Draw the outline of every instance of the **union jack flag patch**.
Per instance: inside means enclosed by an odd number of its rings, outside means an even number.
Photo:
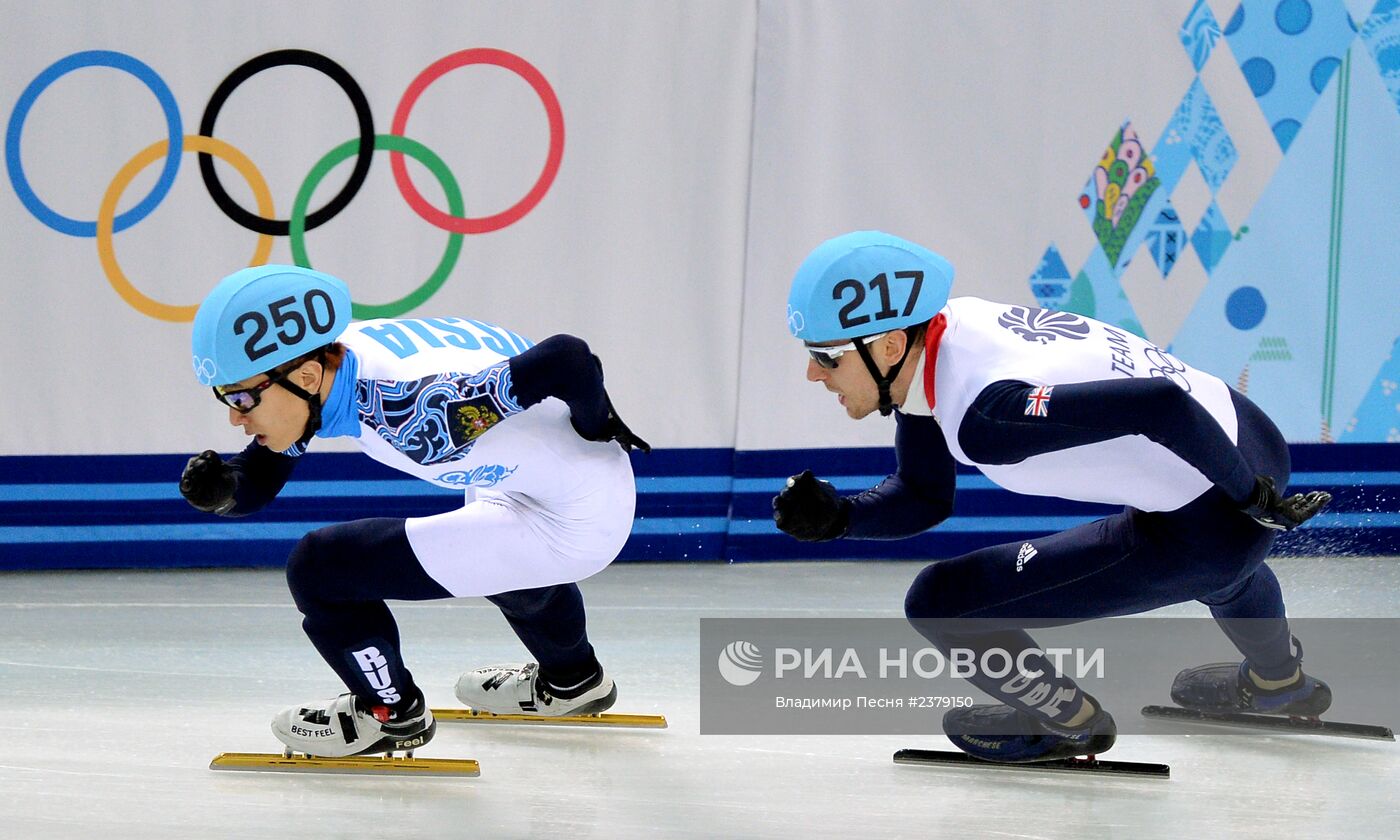
[[[1044,417],[1048,416],[1048,404],[1050,400],[1053,386],[1039,386],[1030,392],[1027,398],[1027,404],[1023,414],[1027,416],[1035,416]]]

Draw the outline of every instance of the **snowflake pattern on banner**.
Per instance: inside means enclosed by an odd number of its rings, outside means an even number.
[[[1384,83],[1396,105],[1400,110],[1400,0],[1380,0],[1360,29],[1360,36],[1378,65]]]
[[[1054,282],[1046,282],[1042,264],[1030,281],[1040,303],[1099,318],[1140,335],[1145,335],[1120,279],[1137,250],[1145,244],[1163,278],[1167,279],[1184,249],[1193,245],[1168,197],[1191,161],[1195,161],[1210,195],[1215,196],[1238,161],[1238,152],[1203,85],[1197,77],[1182,99],[1151,153],[1147,154],[1131,121],[1125,121],[1106,149],[1078,200],[1100,243],[1068,286],[1068,291],[1055,294]],[[1182,28],[1183,43],[1192,57],[1209,58],[1209,47],[1186,37],[1191,30],[1214,46],[1206,16],[1213,20],[1208,8],[1199,4]],[[1213,245],[1211,266],[1218,262],[1230,239],[1215,237],[1214,226],[1201,237]],[[1224,220],[1218,212],[1212,222]]]
[[[1213,272],[1231,243],[1233,238],[1223,214],[1217,204],[1213,200],[1191,237],[1191,243],[1208,275]]]
[[[1161,179],[1168,192],[1174,189],[1190,161],[1194,159],[1212,196],[1218,192],[1238,160],[1238,153],[1222,122],[1212,100],[1198,77],[1193,82],[1175,111],[1166,129],[1151,153]]]
[[[1177,214],[1168,201],[1148,227],[1145,239],[1148,248],[1163,278],[1168,278],[1186,242],[1185,232]]]
[[[1221,27],[1223,4],[1196,0],[1175,33],[1195,74],[1155,144],[1148,144],[1125,119],[1078,199],[1098,242],[1078,270],[1059,271],[1060,255],[1052,244],[1029,279],[1039,305],[1093,317],[1144,336],[1122,278],[1138,250],[1147,249],[1161,274],[1180,293],[1171,303],[1186,320],[1154,340],[1165,345],[1187,340],[1197,353],[1222,352],[1243,369],[1241,387],[1248,380],[1302,439],[1314,433],[1315,423],[1289,394],[1297,375],[1313,376],[1316,360],[1296,348],[1314,340],[1318,304],[1282,298],[1289,273],[1321,254],[1333,273],[1327,281],[1356,291],[1327,299],[1328,347],[1341,347],[1323,376],[1322,439],[1400,441],[1400,346],[1396,346],[1349,424],[1340,423],[1374,368],[1366,371],[1393,332],[1397,310],[1377,304],[1390,294],[1374,271],[1358,275],[1371,260],[1392,275],[1398,248],[1385,226],[1396,181],[1389,177],[1395,113],[1400,111],[1400,0],[1241,0]],[[1256,145],[1271,136],[1283,160],[1251,159],[1236,190],[1229,185],[1242,153],[1228,130],[1238,124],[1246,154],[1274,153]],[[1238,109],[1257,108],[1269,133],[1251,134]],[[1172,273],[1186,249],[1194,250],[1204,271],[1204,285],[1193,268]],[[1154,299],[1135,271],[1133,292],[1140,306]],[[1249,95],[1242,97],[1224,87],[1225,74],[1235,74]],[[1343,249],[1341,232],[1350,230],[1375,231],[1359,239]],[[1306,229],[1291,231],[1288,204],[1304,200],[1295,210]],[[1219,84],[1220,104],[1231,109],[1222,119],[1206,83]],[[1264,322],[1271,304],[1279,307],[1269,319],[1267,337],[1248,335]],[[1362,212],[1338,228],[1343,203]],[[1174,196],[1193,163],[1201,176]],[[1341,177],[1357,161],[1366,173],[1362,180]],[[1255,260],[1268,265],[1267,276],[1250,276]],[[1329,181],[1333,231],[1326,236]],[[1259,251],[1260,236],[1276,245],[1270,252]],[[1281,250],[1293,255],[1283,263],[1268,256]],[[1178,202],[1193,218],[1176,218]],[[1342,190],[1346,184],[1365,184],[1365,189]],[[1332,415],[1331,398],[1343,404]],[[1347,126],[1358,132],[1348,144]]]
[[[1215,45],[1223,33],[1206,0],[1198,0],[1179,30],[1179,38],[1191,59],[1195,70],[1199,73],[1209,59]]]
[[[1029,280],[1039,303],[1098,318],[1143,335],[1132,306],[1121,286],[1121,277],[1138,248],[1146,246],[1165,280],[1185,247],[1195,248],[1208,277],[1235,239],[1214,199],[1239,161],[1239,153],[1199,75],[1209,61],[1221,37],[1227,38],[1266,117],[1279,109],[1304,116],[1317,96],[1277,95],[1264,102],[1268,90],[1250,72],[1284,67],[1290,80],[1298,74],[1296,54],[1300,50],[1313,61],[1307,78],[1319,91],[1331,72],[1328,56],[1344,48],[1349,36],[1337,27],[1340,20],[1354,37],[1349,18],[1337,0],[1303,0],[1245,0],[1222,30],[1206,0],[1197,0],[1177,33],[1183,49],[1197,74],[1149,154],[1130,121],[1125,121],[1104,152],[1078,201],[1100,244],[1068,285],[1058,272],[1047,276],[1045,258]],[[1193,160],[1213,200],[1208,210],[1189,237],[1170,202],[1171,193]],[[1276,137],[1285,150],[1296,129],[1279,128],[1271,117]],[[1391,18],[1372,16],[1377,44],[1387,43],[1383,24]],[[1381,5],[1393,10],[1400,0],[1381,0]],[[1277,38],[1295,39],[1280,48]],[[1250,65],[1241,50],[1258,60]]]
[[[1038,268],[1031,278],[1032,291],[1041,306],[1047,308],[1057,308],[1069,297],[1072,278],[1057,247],[1052,243],[1047,249]]]

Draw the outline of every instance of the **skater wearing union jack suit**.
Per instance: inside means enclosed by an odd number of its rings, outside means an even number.
[[[918,630],[940,649],[1002,650],[1041,675],[1029,681],[974,675],[970,680],[1001,703],[951,710],[942,721],[947,736],[965,753],[996,762],[1041,762],[1103,752],[1114,744],[1116,729],[1111,713],[1039,654],[1027,628],[1067,624],[1097,617],[1133,614],[1192,599],[1203,602],[1242,655],[1242,662],[1187,668],[1170,687],[1176,704],[1199,711],[1317,716],[1331,704],[1329,687],[1301,671],[1302,648],[1290,634],[1279,584],[1265,560],[1276,535],[1304,523],[1330,500],[1325,492],[1284,496],[1290,473],[1289,449],[1273,422],[1243,395],[1130,332],[1081,316],[964,297],[948,299],[954,269],[926,247],[869,230],[840,236],[819,245],[797,269],[788,303],[788,327],[810,353],[805,376],[833,393],[852,419],[894,413],[897,472],[872,489],[846,498],[808,471],[792,478],[772,503],[778,528],[800,540],[899,539],[930,529],[951,515],[956,463],[974,466],[1003,488],[1021,493],[1125,506],[1121,513],[1044,538],[986,548],[926,566],[907,591],[906,614]]]
[[[464,491],[465,506],[436,516],[370,518],[320,528],[304,536],[288,558],[287,580],[308,637],[348,690],[336,698],[287,708],[272,720],[273,733],[291,749],[315,756],[338,757],[412,749],[430,740],[435,720],[401,654],[397,626],[385,601],[484,596],[499,607],[536,662],[466,671],[456,685],[457,698],[477,711],[552,716],[600,713],[612,705],[617,692],[590,645],[578,582],[604,568],[616,557],[631,531],[636,489],[627,451],[649,448],[618,419],[604,386],[601,364],[581,339],[561,334],[535,344],[501,327],[462,318],[382,319],[351,323],[351,298],[343,281],[302,267],[266,265],[227,276],[201,304],[193,324],[195,375],[227,409],[229,421],[252,440],[228,462],[210,450],[191,458],[179,485],[194,507],[228,517],[259,511],[278,495],[313,437],[351,437],[369,457],[435,485]]]

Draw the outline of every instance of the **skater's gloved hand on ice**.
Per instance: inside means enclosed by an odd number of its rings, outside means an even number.
[[[1280,497],[1272,479],[1262,475],[1256,477],[1255,488],[1249,499],[1244,503],[1242,510],[1260,524],[1268,528],[1286,531],[1294,529],[1323,509],[1331,500],[1330,493],[1315,491],[1304,494],[1295,494],[1286,498]]]
[[[224,463],[219,455],[210,449],[189,459],[179,483],[180,492],[192,506],[203,511],[222,514],[234,506],[235,485],[234,471]]]
[[[789,478],[783,491],[773,498],[774,521],[779,529],[799,540],[806,541],[828,541],[844,536],[848,528],[850,502],[839,496],[832,483],[816,479],[810,469]]]

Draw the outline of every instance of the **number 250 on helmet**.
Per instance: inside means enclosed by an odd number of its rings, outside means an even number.
[[[264,265],[244,269],[225,277],[203,301],[193,322],[193,367],[201,385],[228,385],[270,370],[335,341],[352,319],[352,300],[346,284],[331,275],[298,266]]]

